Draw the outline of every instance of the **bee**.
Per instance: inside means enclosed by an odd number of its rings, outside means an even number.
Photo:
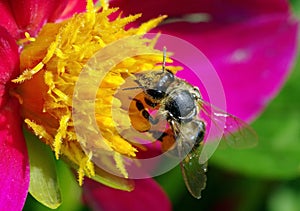
[[[207,130],[207,121],[204,119],[210,119],[215,128],[220,131],[221,135],[229,144],[235,147],[246,147],[255,145],[256,139],[256,134],[247,124],[238,118],[219,109],[208,103],[203,100],[198,88],[193,86],[184,80],[177,77],[165,67],[166,53],[166,49],[164,47],[162,69],[143,72],[135,74],[135,81],[137,86],[125,88],[122,90],[138,89],[142,89],[142,93],[133,98],[131,102],[131,108],[139,113],[143,120],[139,121],[132,121],[136,130],[151,133],[156,140],[161,141],[164,150],[172,149],[182,160],[180,164],[184,181],[188,190],[194,197],[199,199],[206,185],[207,160],[215,150],[220,141],[204,141]],[[152,130],[150,126],[158,124],[164,119],[170,126],[164,131]],[[155,117],[149,112],[149,108],[157,111]],[[137,118],[133,114],[131,118]]]

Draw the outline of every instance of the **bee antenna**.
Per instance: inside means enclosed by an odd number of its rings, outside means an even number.
[[[165,46],[164,45],[163,52],[163,57],[162,70],[165,71],[166,61],[166,50],[167,50]]]
[[[142,89],[145,87],[141,86],[136,86],[134,87],[128,87],[121,89],[124,90],[131,90],[143,88]]]

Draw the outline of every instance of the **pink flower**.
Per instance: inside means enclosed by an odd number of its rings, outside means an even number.
[[[268,103],[279,91],[290,71],[296,56],[298,21],[292,16],[287,0],[247,1],[231,0],[223,1],[213,0],[209,1],[203,0],[190,0],[184,1],[176,0],[171,2],[166,0],[155,1],[121,0],[113,0],[110,5],[120,7],[125,15],[135,13],[144,13],[140,21],[144,21],[161,14],[167,14],[169,18],[165,23],[155,29],[157,31],[179,37],[193,44],[207,56],[215,68],[223,84],[225,94],[227,103],[227,111],[245,120],[252,120],[266,107]],[[194,79],[188,76],[188,71],[183,71],[182,76],[192,83]]]
[[[42,26],[47,22],[53,22],[57,20],[69,17],[76,12],[80,12],[85,10],[86,3],[85,1],[77,0],[72,1],[64,0],[59,2],[52,0],[49,1],[45,0],[40,1],[36,0],[22,0],[18,1],[2,1],[0,4],[0,10],[1,14],[0,25],[7,29],[11,36],[17,40],[23,37],[25,32],[27,32],[32,36],[36,35],[39,31]]]
[[[0,200],[0,206],[2,210],[21,210],[26,199],[29,182],[29,166],[26,146],[22,132],[21,121],[18,111],[18,102],[9,96],[8,92],[11,85],[10,79],[17,76],[18,72],[19,60],[18,47],[15,43],[15,41],[3,27],[0,27],[0,52],[1,58],[0,73],[1,71],[0,80],[0,126],[1,140],[0,138],[1,145],[0,149],[1,157],[0,163],[1,175],[0,181],[1,185]]]
[[[1,143],[0,152],[2,157],[0,163],[1,175],[0,182],[1,186],[0,201],[0,206],[1,210],[21,210],[24,204],[27,195],[29,184],[29,165],[27,151],[22,129],[22,121],[19,112],[19,105],[17,99],[9,95],[10,89],[14,87],[11,80],[19,75],[19,49],[15,41],[24,36],[24,32],[29,32],[35,35],[45,22],[57,19],[63,10],[69,9],[70,13],[62,13],[64,17],[71,14],[76,11],[85,9],[85,3],[81,2],[81,8],[74,4],[73,8],[67,7],[67,0],[62,4],[55,1],[0,1],[0,8],[1,15],[0,24],[0,49],[1,61],[0,70],[1,74],[0,79],[0,119]]]
[[[84,186],[83,190],[85,194],[84,196],[85,200],[90,206],[94,210],[105,210],[109,211],[118,210],[141,210],[148,211],[157,210],[166,211],[171,210],[171,206],[168,200],[165,200],[165,194],[162,190],[160,186],[152,179],[143,179],[141,180],[135,180],[135,188],[132,192],[128,192],[114,189],[101,185],[95,185],[95,182],[91,180],[87,180]]]
[[[228,111],[246,120],[253,119],[266,106],[268,101],[278,92],[288,74],[295,57],[296,47],[297,23],[291,15],[287,1],[282,0],[270,1],[238,1],[232,0],[222,4],[218,1],[211,1],[189,0],[184,2],[180,1],[138,1],[114,0],[111,5],[121,7],[125,15],[142,12],[143,16],[140,21],[156,17],[161,14],[166,14],[176,22],[161,25],[158,29],[165,33],[177,36],[190,42],[199,48],[209,58],[216,69],[223,83],[227,101]],[[2,188],[0,196],[0,208],[7,210],[21,210],[24,204],[28,190],[29,182],[29,165],[27,152],[22,130],[22,121],[19,111],[19,105],[17,99],[10,95],[10,90],[15,87],[10,81],[19,75],[19,56],[22,49],[16,43],[27,32],[32,36],[36,35],[45,23],[58,21],[69,17],[76,12],[85,10],[86,2],[81,0],[73,1],[19,0],[21,1],[0,1],[0,52],[1,58],[0,73],[0,104],[1,144],[0,151],[2,158],[0,162],[1,176],[0,183]],[[149,205],[148,209],[155,209],[162,204],[160,210],[170,210],[170,205],[165,195],[154,181],[148,180],[137,182],[135,192],[131,193],[121,192],[107,188],[91,180],[87,180],[84,186],[85,201],[95,209],[100,208],[114,209],[113,204],[117,207],[139,209],[142,202]],[[202,16],[193,16],[193,21],[199,17],[208,19],[196,23],[188,22],[191,13],[206,13]],[[187,75],[183,73],[184,77],[193,82]],[[179,18],[186,21],[177,20]],[[155,203],[156,199],[160,203]]]
[[[0,10],[1,14],[0,25],[0,52],[1,58],[0,73],[0,110],[0,120],[1,145],[0,150],[2,157],[0,162],[1,174],[0,183],[2,188],[0,195],[0,210],[22,210],[28,191],[30,177],[29,174],[29,161],[25,142],[22,130],[22,119],[20,113],[19,103],[17,99],[11,91],[16,85],[11,82],[11,80],[17,78],[20,72],[20,62],[19,58],[22,51],[22,45],[18,46],[17,42],[21,43],[25,32],[34,37],[45,23],[50,22],[55,22],[71,16],[74,14],[85,10],[86,6],[86,1],[66,1],[53,1],[22,0],[18,1],[4,1],[0,2]],[[149,200],[154,202],[156,197],[160,196],[159,200],[164,203],[164,209],[169,210],[170,204],[166,196],[155,182],[150,180],[141,181],[142,185],[138,183],[135,191],[138,193],[140,188],[143,192],[143,196],[149,195]],[[109,191],[97,182],[87,180],[85,191],[86,194],[92,195],[91,199],[106,203],[107,199],[101,195],[98,197],[94,189]],[[125,205],[124,200],[120,200],[120,205],[125,206],[134,207],[141,202],[136,200],[129,204]],[[129,198],[135,198],[134,194],[126,193],[122,199]],[[118,208],[118,196],[114,200],[109,202]],[[86,197],[88,202],[93,203],[88,196]],[[153,210],[159,204],[153,203]]]

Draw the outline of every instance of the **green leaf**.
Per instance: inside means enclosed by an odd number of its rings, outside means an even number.
[[[56,210],[59,211],[63,211],[70,210],[74,211],[78,210],[82,210],[83,205],[82,202],[82,190],[78,183],[76,179],[76,175],[74,175],[74,171],[70,169],[70,168],[66,163],[61,160],[59,160],[56,164],[60,187],[62,195],[62,202],[61,206]]]
[[[298,211],[300,206],[300,202],[299,200],[300,194],[299,189],[294,188],[286,186],[279,186],[277,189],[273,190],[273,191],[269,198],[268,203],[268,210],[273,211],[280,211],[284,210],[293,211]]]
[[[295,15],[299,18],[300,16],[300,4],[299,0],[290,0],[290,1],[292,8],[293,11]]]
[[[183,177],[180,169],[179,164],[178,166],[171,170],[157,177],[155,177],[155,179],[166,192],[169,198],[172,202],[174,204],[178,202],[179,201],[183,194],[189,194],[187,189],[184,183]],[[193,199],[191,195],[190,197]]]
[[[134,188],[134,182],[133,180],[120,177],[119,177],[104,170],[95,165],[94,167],[95,175],[95,176],[89,178],[91,179],[102,184],[115,189],[127,191],[132,191]],[[64,162],[66,163],[74,169],[78,169],[79,168],[78,165],[69,160],[67,157],[63,157]],[[114,166],[111,168],[115,168],[115,166],[113,164],[110,166]]]
[[[237,172],[246,175],[269,179],[291,179],[300,176],[300,140],[299,142],[300,134],[300,121],[300,102],[299,98],[300,88],[299,83],[300,73],[299,71],[294,71],[285,85],[281,92],[272,102],[256,122],[254,122],[253,127],[257,132],[259,139],[258,146],[254,148],[245,150],[237,150],[229,148],[223,149],[218,149],[208,164],[213,164],[224,169]],[[295,70],[299,69],[300,65],[299,61],[295,69]]]
[[[30,184],[29,191],[32,196],[38,201],[44,205],[52,209],[56,209],[61,203],[61,195],[57,179],[54,157],[52,152],[49,147],[41,142],[37,137],[25,130],[24,131],[29,155],[30,163]]]
[[[81,187],[79,187],[78,182],[77,182],[73,172],[70,170],[69,166],[59,159],[56,163],[56,166],[59,180],[60,188],[62,195],[62,202],[60,206],[55,210],[60,211],[67,211],[65,210],[79,211],[84,210],[81,198]],[[51,209],[45,206],[44,206],[36,200],[30,195],[27,198],[25,206],[24,205],[23,211],[50,211]]]

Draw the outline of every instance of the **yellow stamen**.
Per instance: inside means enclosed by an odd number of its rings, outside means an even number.
[[[44,67],[44,63],[42,62],[40,62],[40,63],[30,70],[26,69],[17,79],[13,79],[12,82],[17,83],[21,83],[32,78],[32,76],[38,72]]]
[[[91,177],[95,175],[93,157],[105,160],[107,159],[104,155],[86,152],[82,147],[90,144],[94,149],[112,151],[116,170],[127,179],[128,175],[122,156],[135,157],[138,149],[120,135],[116,127],[121,125],[125,129],[130,127],[130,120],[126,116],[116,123],[112,116],[112,109],[121,110],[121,103],[112,96],[130,74],[145,70],[150,70],[159,67],[162,60],[161,53],[153,55],[140,55],[128,58],[118,64],[106,74],[99,87],[85,87],[86,96],[89,96],[91,89],[97,90],[95,105],[95,119],[101,132],[101,138],[96,129],[88,126],[92,119],[85,119],[75,122],[72,115],[74,87],[83,68],[86,64],[96,53],[110,44],[125,37],[144,34],[155,26],[165,18],[164,16],[151,20],[138,28],[124,29],[127,24],[136,20],[140,14],[123,18],[119,16],[114,20],[110,20],[109,16],[118,10],[109,8],[105,0],[100,0],[103,9],[100,13],[91,0],[87,0],[87,13],[78,14],[60,23],[49,23],[44,26],[34,41],[23,48],[20,59],[21,75],[12,81],[20,84],[14,95],[18,97],[22,107],[22,114],[28,127],[47,144],[50,145],[55,154],[56,158],[65,157],[77,167],[79,184],[82,184],[84,176]],[[73,125],[85,125],[89,133],[93,134],[94,139],[87,142],[79,141]],[[137,37],[132,44],[145,51],[152,50],[156,39],[152,40]],[[96,70],[90,69],[88,73],[92,76],[99,74]],[[120,116],[125,114],[120,111]]]
[[[30,36],[31,35],[27,32],[24,33],[25,37],[26,38],[18,40],[17,44],[20,45],[22,45],[29,42],[34,42],[35,40],[35,38]]]
[[[165,15],[163,16],[158,17],[160,18],[153,19],[147,22],[142,24],[139,28],[137,32],[137,34],[144,34],[150,30],[154,27],[155,27],[163,20],[168,16]]]
[[[85,168],[89,170],[90,177],[93,177],[95,174],[94,170],[94,166],[92,162],[91,161],[92,154],[87,155],[89,156],[84,157],[84,159],[81,159],[81,161],[79,165],[78,176],[78,181],[80,186],[82,185],[83,179],[85,175],[86,174],[84,170]]]
[[[28,119],[25,119],[25,123],[29,126],[28,127],[32,129],[34,133],[37,137],[46,139],[47,140],[51,140],[52,138],[50,134],[48,133],[47,132],[43,126],[39,125]]]
[[[115,152],[114,155],[114,159],[116,163],[117,168],[119,169],[122,175],[126,178],[128,178],[128,174],[125,167],[124,162],[122,158],[120,153]]]
[[[107,10],[108,9],[108,5],[107,0],[100,0],[100,3],[103,9],[103,10]]]
[[[67,112],[67,114],[62,117],[60,121],[60,125],[58,129],[57,134],[55,136],[53,146],[54,146],[54,150],[56,158],[57,159],[59,159],[59,154],[61,149],[61,145],[64,139],[66,138],[67,134],[68,121],[70,120],[71,112]]]
[[[28,41],[34,42],[35,40],[35,38],[30,36],[31,35],[27,32],[25,32],[25,36]]]

